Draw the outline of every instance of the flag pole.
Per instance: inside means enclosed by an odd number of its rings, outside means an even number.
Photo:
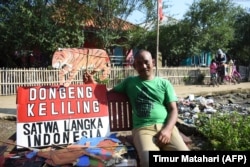
[[[159,7],[160,3],[159,5],[159,0],[157,0],[157,32],[156,47],[156,62],[155,60],[156,64],[155,62],[156,66],[156,74],[154,75],[158,76],[158,62],[159,64],[158,59],[159,45],[159,19],[160,21],[159,12]]]

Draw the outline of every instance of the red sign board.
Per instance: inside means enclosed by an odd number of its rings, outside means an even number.
[[[38,147],[61,144],[68,144],[76,142],[83,136],[88,138],[99,137],[104,137],[108,135],[109,131],[109,125],[107,101],[107,95],[106,97],[107,90],[105,85],[91,84],[87,84],[85,85],[75,85],[68,87],[51,86],[19,87],[17,92],[17,145],[27,147]]]

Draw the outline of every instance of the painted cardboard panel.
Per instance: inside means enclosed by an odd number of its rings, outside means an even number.
[[[19,87],[17,91],[17,145],[27,147],[41,147],[53,145],[53,144],[58,145],[74,143],[79,140],[83,136],[89,138],[100,137],[104,137],[108,135],[110,131],[109,128],[109,124],[107,100],[107,95],[106,97],[107,90],[105,85],[93,84],[86,84],[84,85],[71,85],[70,87],[48,86],[24,87]]]

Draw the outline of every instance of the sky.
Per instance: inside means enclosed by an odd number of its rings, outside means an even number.
[[[184,14],[188,11],[189,7],[192,3],[195,0],[163,0],[163,3],[166,5],[171,5],[171,7],[164,10],[164,15],[168,16],[172,16],[174,18],[178,20],[182,19]],[[132,23],[137,24],[141,22],[141,18],[143,17],[142,13],[138,12],[135,12],[129,19],[128,21]],[[245,7],[250,14],[250,0],[233,0],[233,2],[243,7],[244,9]]]

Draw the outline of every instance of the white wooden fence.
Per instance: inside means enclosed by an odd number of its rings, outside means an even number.
[[[17,87],[22,86],[42,86],[55,85],[59,85],[59,80],[58,75],[59,69],[35,68],[24,69],[16,68],[0,68],[0,95],[15,95]],[[204,77],[205,82],[208,82],[210,78],[209,68],[205,67],[179,67],[177,68],[159,68],[157,75],[164,78],[169,79],[171,83],[175,85],[190,84],[195,84],[201,75],[201,73]],[[131,67],[112,67],[110,75],[108,79],[105,83],[109,89],[111,88],[122,80],[128,76],[132,76],[137,75],[136,71]],[[82,78],[83,74],[83,70],[79,71],[72,84],[83,84]]]

